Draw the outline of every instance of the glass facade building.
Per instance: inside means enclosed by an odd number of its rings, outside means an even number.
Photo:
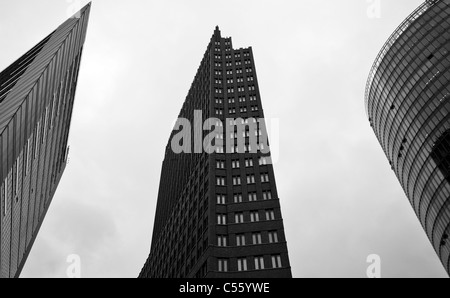
[[[440,0],[438,1],[426,1],[406,19],[387,41],[373,65],[366,88],[366,109],[370,123],[390,163],[429,239],[447,272],[450,272],[450,241],[448,237],[450,233],[450,71],[450,0]]]
[[[252,136],[259,139],[265,123],[252,49],[233,49],[231,38],[222,38],[220,31],[216,28],[205,53],[178,118],[189,119],[194,131],[200,129],[200,136],[205,138],[205,130],[202,135],[203,122],[196,122],[194,113],[202,112],[203,120],[211,119],[214,127],[220,130],[215,137],[217,149],[211,154],[205,152],[175,154],[170,140],[167,146],[162,169],[150,254],[139,276],[145,278],[167,278],[274,277],[292,277],[280,205],[270,153],[260,146],[250,148]],[[256,131],[251,131],[248,126],[244,131],[237,130],[236,123],[255,124]],[[237,137],[242,137],[245,141],[243,148],[235,147]],[[233,130],[225,132],[225,126],[233,126]]]
[[[0,194],[1,205],[0,224],[1,235],[0,256],[0,278],[19,277],[31,249],[65,168],[67,161],[68,149],[67,145],[81,56],[86,33],[90,9],[90,3],[73,17],[69,19],[43,40],[0,74]]]

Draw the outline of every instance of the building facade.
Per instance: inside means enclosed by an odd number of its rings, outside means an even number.
[[[178,117],[186,119],[191,123],[194,134],[191,153],[175,153],[173,146],[174,130],[167,146],[163,164],[150,254],[140,274],[143,278],[167,278],[276,277],[285,278],[292,277],[282,217],[270,152],[259,143],[265,130],[265,125],[252,48],[233,50],[231,38],[222,38],[218,26],[212,37],[180,113]],[[218,131],[213,142],[215,149],[213,153],[198,150],[207,134],[202,130],[203,122],[195,118],[196,113],[202,113],[202,119],[212,119],[210,125]],[[253,135],[257,140],[257,146],[252,145]],[[243,141],[242,146],[236,146],[239,138]],[[243,131],[239,131],[238,124],[244,125]]]
[[[0,74],[0,183],[1,214],[0,277],[19,277],[53,197],[66,165],[68,152],[67,144],[82,51],[85,38],[90,9],[90,3]]]
[[[441,0],[437,1],[426,1],[407,18],[387,41],[375,62],[370,74],[366,90],[366,107],[370,123],[390,163],[429,239],[447,272],[450,273],[450,241],[448,237],[450,233],[450,71],[450,0]]]

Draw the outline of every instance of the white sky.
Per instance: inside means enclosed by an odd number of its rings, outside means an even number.
[[[364,108],[364,90],[369,70],[378,52],[391,33],[422,1],[418,0],[381,0],[381,18],[369,18],[367,12],[370,4],[365,0],[228,1],[194,0],[189,1],[97,0],[93,3],[81,68],[70,138],[71,152],[69,164],[21,277],[66,277],[67,255],[77,254],[81,257],[83,277],[137,277],[149,253],[161,165],[172,124],[181,107],[215,26],[219,25],[223,36],[232,36],[234,48],[253,46],[264,110],[267,118],[278,118],[281,126],[281,156],[274,168],[281,202],[292,270],[294,277],[366,277],[367,255],[380,254],[383,277],[447,277],[445,272],[419,223],[366,119]],[[4,69],[52,31],[74,12],[89,1],[33,0],[0,1],[0,70]]]

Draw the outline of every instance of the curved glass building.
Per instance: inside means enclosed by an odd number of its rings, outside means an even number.
[[[386,155],[422,225],[447,272],[450,273],[450,241],[448,237],[450,233],[450,25],[450,0],[439,0],[437,1],[426,1],[411,14],[392,35],[385,44],[372,67],[366,89],[365,101],[367,114],[371,125]]]

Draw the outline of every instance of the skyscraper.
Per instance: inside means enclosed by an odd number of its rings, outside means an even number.
[[[0,74],[0,138],[1,226],[1,278],[19,277],[53,197],[66,165],[68,152],[67,144],[82,51],[85,38],[90,9],[90,3],[78,13],[64,23],[38,44]]]
[[[187,133],[193,132],[194,137],[184,139],[183,145],[186,150],[180,153],[173,149],[180,143],[174,140],[181,126],[175,127],[166,149],[161,176],[150,255],[141,272],[140,277],[285,277],[292,277],[280,206],[270,154],[261,140],[265,134],[265,124],[252,48],[233,50],[231,38],[222,38],[217,26],[178,117],[192,124]],[[210,143],[216,148],[212,154],[201,148],[206,135],[204,127],[215,128],[214,141]]]
[[[371,71],[366,90],[366,107],[370,123],[392,167],[435,250],[447,272],[450,273],[450,241],[448,237],[450,233],[450,102],[450,0],[440,0],[436,1],[426,1],[411,14],[390,37],[377,58]]]

